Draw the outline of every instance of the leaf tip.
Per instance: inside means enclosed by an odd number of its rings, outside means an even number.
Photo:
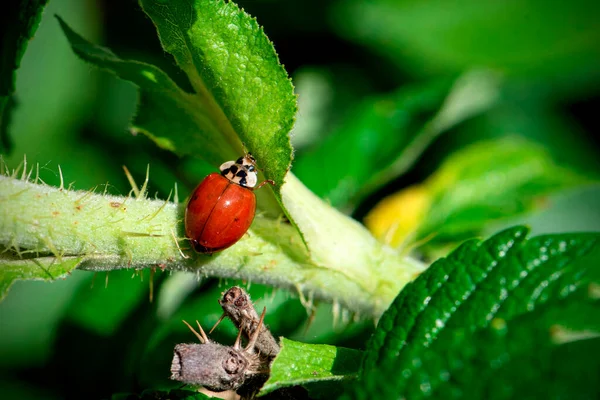
[[[54,16],[56,18],[63,29],[63,30],[68,29],[68,26],[64,20],[60,15],[55,13]]]

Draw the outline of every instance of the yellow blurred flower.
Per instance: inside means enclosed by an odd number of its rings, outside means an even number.
[[[380,201],[365,218],[364,222],[373,235],[383,242],[395,247],[402,245],[413,235],[428,211],[431,203],[431,196],[425,185],[414,185],[387,197]]]

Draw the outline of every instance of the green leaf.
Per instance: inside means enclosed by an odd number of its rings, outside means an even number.
[[[81,262],[81,258],[73,258],[71,257],[62,259],[53,257],[40,257],[29,259],[20,259],[9,257],[0,257],[0,301],[5,297],[11,285],[18,280],[37,280],[52,281],[58,279],[64,279],[70,271],[71,271]]]
[[[573,297],[550,303],[508,322],[501,318],[493,319],[490,327],[474,331],[463,328],[458,328],[440,336],[438,340],[425,351],[413,352],[407,356],[407,363],[421,364],[420,368],[405,368],[402,373],[408,376],[397,393],[404,393],[407,398],[437,398],[504,399],[521,398],[528,399],[551,398],[594,398],[600,390],[597,377],[600,372],[600,361],[594,355],[600,351],[600,302],[577,298]],[[577,326],[574,330],[569,326]]]
[[[224,138],[210,121],[210,117],[205,111],[200,102],[195,96],[183,91],[160,69],[152,65],[136,61],[122,60],[108,49],[91,44],[76,33],[59,17],[57,18],[74,51],[79,57],[100,67],[112,71],[121,78],[136,84],[139,88],[139,103],[137,113],[132,123],[134,128],[148,135],[158,146],[181,155],[200,155],[214,165],[219,165],[224,159],[237,158]]]
[[[300,153],[295,161],[293,171],[314,193],[331,202],[332,206],[343,207],[350,201],[350,197],[355,196],[371,177],[375,173],[389,166],[409,144],[418,131],[427,120],[431,119],[441,106],[450,89],[450,84],[445,81],[432,84],[409,87],[405,87],[390,95],[365,99],[362,103],[355,107],[343,124],[315,148],[308,152]]]
[[[122,78],[131,81],[140,87],[139,109],[133,122],[133,128],[149,136],[160,146],[181,155],[188,154],[202,157],[216,166],[227,160],[236,159],[247,150],[253,153],[267,178],[274,180],[279,188],[291,164],[292,152],[288,134],[292,127],[296,110],[296,102],[291,82],[279,61],[272,45],[256,21],[232,3],[205,0],[193,2],[186,0],[172,1],[167,3],[153,0],[142,0],[141,4],[156,26],[164,49],[172,54],[179,66],[186,74],[195,93],[185,93],[163,72],[155,66],[139,62],[122,60],[106,49],[90,44],[76,34],[61,21],[62,26],[76,53],[85,60],[114,72]]]
[[[326,345],[316,345],[306,344],[282,338],[281,343],[281,351],[272,364],[270,377],[261,390],[261,395],[285,387],[327,381],[341,381],[354,378],[358,370],[359,363],[362,356],[361,351]]]
[[[426,396],[453,398],[461,395],[471,398],[486,398],[486,394],[494,393],[494,398],[513,398],[518,392],[513,389],[529,387],[529,393],[543,393],[545,382],[558,373],[565,380],[553,383],[563,391],[571,389],[574,381],[566,375],[562,365],[569,365],[585,384],[591,384],[590,376],[597,376],[600,366],[594,352],[570,351],[571,342],[600,336],[599,302],[589,286],[600,259],[599,235],[594,233],[547,235],[526,239],[527,228],[517,227],[502,232],[483,242],[472,240],[465,243],[447,257],[437,261],[415,281],[405,288],[382,317],[376,332],[370,341],[361,370],[361,380],[346,397],[368,398],[377,393],[385,398],[420,398]],[[599,346],[596,338],[590,346]]]
[[[447,245],[476,235],[492,223],[521,215],[544,207],[547,196],[590,181],[571,170],[555,164],[545,149],[536,144],[519,137],[505,137],[503,138],[475,143],[453,154],[445,160],[435,173],[424,182],[389,197],[376,206],[365,219],[366,224],[379,239],[389,238],[394,246],[407,245],[427,240],[423,251],[440,249]],[[419,204],[418,210],[410,208],[415,202]]]
[[[9,147],[8,127],[10,120],[10,113],[15,104],[12,96],[15,90],[16,73],[29,41],[34,35],[40,22],[42,11],[49,0],[19,0],[8,4],[3,7],[2,17],[0,17],[0,139],[0,151],[7,151]]]
[[[600,39],[596,16],[600,10],[600,3],[578,0],[557,4],[551,8],[542,0],[511,1],[499,3],[473,0],[448,3],[442,0],[427,2],[415,0],[379,0],[367,2],[354,0],[339,2],[332,12],[335,27],[345,36],[362,43],[396,62],[404,69],[418,75],[460,71],[474,67],[490,67],[533,80],[543,80],[546,86],[557,86],[570,91],[592,87],[600,78],[598,66],[600,61],[597,45]]]
[[[241,153],[244,147],[255,155],[261,167],[265,169],[265,175],[280,185],[290,166],[292,151],[288,134],[292,127],[296,110],[296,100],[293,94],[293,87],[270,42],[257,22],[232,2],[208,0],[180,0],[167,2],[155,0],[139,0],[143,9],[150,17],[156,26],[163,48],[173,55],[178,65],[187,75],[198,97],[206,109],[210,110],[212,118],[235,151]]]
[[[585,178],[570,170],[556,164],[542,147],[518,137],[509,137],[501,139],[477,143],[448,157],[434,175],[425,182],[431,197],[431,204],[422,223],[417,229],[416,240],[420,240],[432,234],[436,234],[436,239],[443,241],[446,237],[454,240],[477,234],[486,224],[492,221],[524,214],[542,206],[544,198],[553,193],[588,182]]]
[[[316,148],[299,156],[294,166],[294,172],[317,194],[339,208],[353,206],[370,192],[406,172],[435,138],[449,128],[487,109],[495,102],[497,95],[497,80],[493,75],[482,71],[473,71],[452,82],[448,80],[404,87],[390,95],[370,98],[360,103],[345,122]]]

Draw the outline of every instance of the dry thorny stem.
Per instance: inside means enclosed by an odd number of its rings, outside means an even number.
[[[263,358],[265,358],[265,362],[270,362],[279,353],[280,349],[279,345],[266,326],[259,324],[260,319],[251,301],[249,294],[239,287],[235,286],[222,293],[223,295],[219,302],[224,312],[222,316],[211,330],[211,333],[221,321],[227,316],[244,335],[248,340],[258,330],[258,338],[256,344],[256,348]]]
[[[212,330],[226,317],[230,318],[238,329],[238,335],[233,346],[225,346],[211,341],[197,321],[199,332],[186,322],[184,322],[199,340],[201,344],[179,344],[175,346],[171,369],[171,379],[179,381],[192,386],[201,386],[213,392],[219,392],[234,391],[242,398],[253,398],[268,377],[271,363],[280,350],[279,345],[268,329],[263,323],[266,311],[266,307],[259,318],[247,292],[238,287],[232,287],[225,292],[219,302],[223,308],[224,314],[215,325]],[[241,342],[242,334],[248,341],[246,347],[242,347]]]

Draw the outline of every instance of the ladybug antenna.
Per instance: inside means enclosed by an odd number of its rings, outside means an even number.
[[[256,164],[256,160],[252,154],[253,153],[247,152],[243,158],[243,161],[247,164],[255,166]]]
[[[272,184],[270,185],[275,186],[275,181],[268,179],[270,180],[266,180],[260,183],[254,190],[260,189],[262,187],[267,184]]]

